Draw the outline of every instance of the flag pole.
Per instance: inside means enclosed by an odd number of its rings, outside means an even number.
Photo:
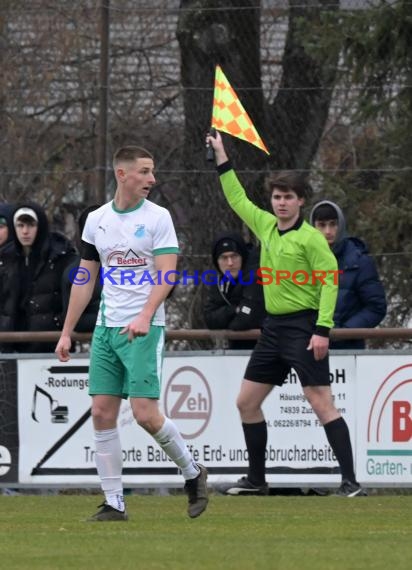
[[[210,162],[214,161],[215,157],[214,149],[210,143],[209,142],[206,146],[206,159],[209,163]],[[212,125],[209,130],[209,134],[214,137],[215,137],[216,133],[216,130]],[[217,64],[215,67],[214,85],[213,94],[213,99],[214,101],[215,90],[216,74]],[[211,124],[213,123],[213,101],[212,103]]]
[[[213,147],[209,142],[206,146],[206,160],[210,162],[214,161],[215,157],[215,155]],[[216,135],[216,130],[214,127],[210,127],[209,134],[213,137],[217,136]]]

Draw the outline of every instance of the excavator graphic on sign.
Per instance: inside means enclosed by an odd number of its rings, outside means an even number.
[[[35,385],[32,404],[32,411],[31,416],[33,420],[39,423],[39,421],[36,417],[36,413],[37,397],[38,393],[40,393],[47,397],[50,403],[51,423],[68,423],[68,407],[59,405],[58,401],[54,400],[50,394],[45,390],[37,385]]]

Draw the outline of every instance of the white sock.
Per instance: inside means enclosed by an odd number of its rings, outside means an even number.
[[[125,510],[121,477],[122,471],[122,453],[118,430],[116,428],[108,430],[95,431],[95,444],[96,450],[95,461],[97,469],[101,481],[101,485],[107,503],[114,508],[121,511]]]
[[[200,471],[186,445],[181,435],[174,424],[169,418],[165,417],[165,420],[161,429],[156,433],[152,435],[159,445],[165,452],[176,464],[182,471],[183,476],[185,480],[189,479],[193,479],[198,476]]]

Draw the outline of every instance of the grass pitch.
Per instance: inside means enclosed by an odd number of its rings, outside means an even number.
[[[192,520],[186,516],[186,499],[183,495],[163,497],[134,495],[127,498],[129,522],[89,523],[84,520],[97,510],[100,496],[79,495],[55,496],[0,496],[0,563],[5,570],[67,570],[120,570],[124,569],[145,570],[201,570],[205,569],[244,570],[367,570],[410,570],[412,562],[412,495],[376,496],[349,499],[334,497],[228,497],[212,495],[208,509],[200,518]]]

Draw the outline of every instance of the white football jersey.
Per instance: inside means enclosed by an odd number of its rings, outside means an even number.
[[[94,246],[99,254],[101,265],[99,277],[103,286],[99,312],[96,324],[111,327],[122,327],[128,325],[141,311],[159,278],[164,281],[165,276],[159,275],[155,268],[155,256],[165,254],[179,252],[177,238],[172,220],[168,210],[144,199],[133,209],[122,211],[116,209],[113,200],[89,214],[83,231],[82,240]],[[152,320],[153,325],[165,325],[165,315],[163,302],[158,308]]]

